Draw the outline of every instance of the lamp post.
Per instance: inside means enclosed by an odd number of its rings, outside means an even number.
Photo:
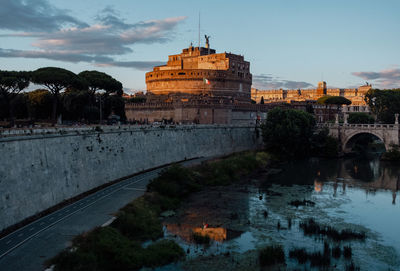
[[[99,97],[98,95],[99,99],[99,124],[101,125],[103,121],[102,103],[102,96],[105,92],[104,90],[100,90],[99,92],[98,90]]]

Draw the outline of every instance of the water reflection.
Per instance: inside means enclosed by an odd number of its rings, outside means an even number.
[[[221,243],[225,241],[231,240],[240,236],[244,232],[242,231],[231,230],[223,227],[194,227],[190,224],[165,224],[166,229],[169,233],[173,235],[178,236],[183,240],[189,243],[193,243],[193,234],[198,234],[202,236],[208,236],[210,239]]]
[[[361,159],[348,159],[328,160],[312,159],[305,161],[289,164],[285,167],[285,171],[281,174],[272,177],[272,181],[284,185],[303,185],[312,184],[316,193],[324,191],[324,186],[328,181],[333,187],[333,197],[337,196],[338,189],[341,185],[342,194],[346,194],[346,186],[355,186],[364,189],[366,193],[370,194],[377,189],[392,190],[392,204],[396,204],[396,193],[400,188],[400,167],[394,164],[380,161],[378,156],[371,160]]]

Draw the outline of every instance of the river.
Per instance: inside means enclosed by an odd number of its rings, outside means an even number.
[[[320,270],[307,262],[301,265],[296,260],[289,257],[289,251],[295,248],[305,248],[309,253],[323,250],[325,240],[332,247],[352,246],[352,256],[350,260],[343,257],[331,259],[330,268],[324,270],[345,270],[351,263],[363,270],[400,270],[400,200],[398,191],[400,187],[400,165],[382,162],[377,158],[366,160],[354,158],[348,159],[324,160],[316,158],[283,165],[281,173],[256,175],[246,182],[228,187],[211,188],[195,194],[177,211],[177,215],[164,221],[166,237],[177,241],[187,252],[187,262],[162,268],[173,270],[179,269],[188,270],[247,270],[252,270],[251,264],[256,261],[257,249],[272,244],[281,245],[284,249],[286,257],[286,266],[283,270]],[[330,226],[338,230],[348,229],[366,234],[366,240],[335,241],[325,236],[305,236],[299,224],[312,217],[318,224]],[[195,245],[191,241],[192,232],[206,233],[213,239],[210,246]],[[227,261],[233,261],[236,256],[237,266],[243,265],[243,269],[225,266]],[[301,201],[306,200],[311,204],[296,206],[288,204],[296,200]]]

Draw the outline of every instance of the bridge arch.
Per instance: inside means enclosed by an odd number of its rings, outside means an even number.
[[[390,148],[388,141],[387,143],[382,133],[379,133],[379,131],[369,131],[361,130],[359,131],[355,131],[348,134],[347,133],[344,139],[343,137],[342,144],[342,151],[344,152],[348,152],[350,151],[352,147],[350,144],[354,142],[354,143],[357,141],[353,141],[359,136],[363,134],[366,134],[371,135],[380,140],[384,145],[386,150],[389,150]]]

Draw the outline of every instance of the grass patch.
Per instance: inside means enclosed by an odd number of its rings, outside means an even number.
[[[198,191],[207,186],[212,186],[229,185],[240,180],[241,177],[250,173],[259,168],[266,167],[270,158],[268,154],[263,152],[245,152],[232,155],[219,160],[207,162],[192,168],[185,168],[179,165],[175,165],[162,172],[161,175],[150,183],[147,188],[149,192],[157,193],[161,200],[172,207],[178,206],[181,200],[188,196],[191,193]],[[159,205],[162,207],[165,205]]]
[[[117,229],[124,235],[133,240],[144,241],[149,239],[154,240],[163,236],[162,226],[158,218],[158,216],[160,211],[158,207],[153,205],[146,201],[144,197],[141,197],[130,203],[120,210],[116,220],[110,226]]]
[[[240,154],[233,155],[221,160],[205,163],[195,168],[187,168],[177,165],[170,167],[162,172],[159,177],[153,180],[148,186],[145,195],[133,201],[124,207],[118,212],[116,220],[109,226],[95,229],[74,239],[72,249],[65,250],[49,261],[50,265],[55,265],[55,270],[83,270],[87,271],[96,270],[138,270],[143,267],[153,267],[165,265],[183,258],[185,254],[181,247],[171,240],[162,240],[143,248],[141,243],[148,240],[155,240],[163,236],[162,226],[159,217],[161,212],[177,208],[181,202],[191,193],[201,190],[204,186],[215,185],[227,185],[239,180],[241,176],[248,174],[256,169],[267,165],[269,157],[266,153],[245,152]],[[199,244],[210,244],[210,239],[209,235],[193,234],[193,240]]]
[[[267,246],[259,251],[259,261],[261,266],[269,266],[271,265],[285,263],[285,255],[282,247],[280,246]]]
[[[352,248],[349,246],[344,246],[343,249],[343,256],[347,259],[351,259],[352,255]]]
[[[102,228],[98,228],[84,235],[77,237],[74,241],[73,249],[64,251],[51,260],[51,264],[55,264],[55,270],[65,271],[76,270],[94,270],[138,270],[145,266],[150,267],[161,266],[181,259],[185,254],[183,250],[175,242],[167,240],[162,240],[144,248],[137,242],[131,240],[112,227],[106,227]]]
[[[346,269],[344,270],[349,271],[360,271],[360,267],[357,266],[353,263],[355,262],[352,262],[348,265],[346,265]]]
[[[309,200],[305,200],[305,199],[301,201],[299,200],[295,200],[290,202],[289,204],[296,207],[296,208],[300,206],[315,206],[315,202]]]
[[[327,226],[321,225],[316,222],[311,218],[306,221],[300,223],[300,227],[303,231],[305,235],[315,235],[319,236],[321,235],[326,236],[330,238],[335,241],[360,240],[365,240],[366,236],[364,232],[357,232],[350,229],[346,229],[339,231],[330,226]]]
[[[316,252],[308,253],[305,248],[297,248],[290,250],[289,255],[290,258],[293,258],[297,260],[300,264],[304,264],[308,261],[310,262],[311,266],[329,266],[330,264],[330,255],[326,253]]]
[[[162,266],[179,260],[185,256],[185,253],[181,247],[173,241],[169,240],[162,240],[150,245],[146,248],[144,252],[146,261],[145,266],[151,267]]]

